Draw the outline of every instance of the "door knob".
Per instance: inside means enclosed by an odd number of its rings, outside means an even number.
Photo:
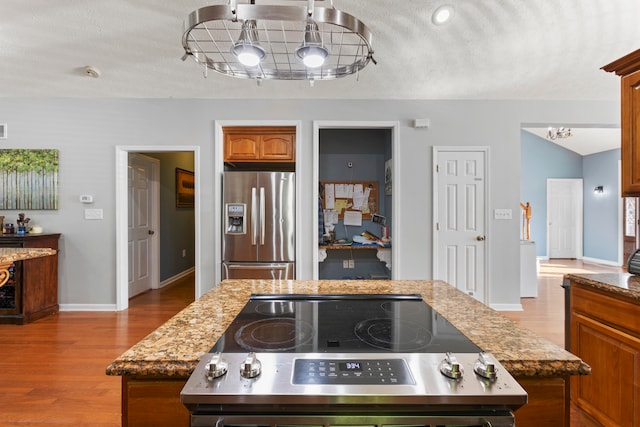
[[[478,235],[476,238],[477,241],[484,241],[486,238],[486,236],[482,235]]]
[[[148,230],[148,234],[151,235],[153,235],[155,232],[152,230]]]

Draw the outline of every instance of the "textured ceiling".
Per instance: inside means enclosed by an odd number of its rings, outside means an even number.
[[[190,0],[119,0],[103,1],[71,0],[3,0],[0,15],[0,97],[163,98],[316,98],[347,99],[586,100],[617,100],[619,96],[619,77],[599,69],[604,65],[640,47],[640,0],[448,0],[444,1],[422,0],[384,1],[380,0],[334,0],[336,7],[361,19],[372,31],[376,65],[370,64],[360,74],[333,81],[318,81],[313,88],[305,81],[268,81],[258,87],[255,82],[208,73],[208,78],[203,78],[203,68],[190,59],[181,62],[183,21],[191,11],[207,5],[225,3]],[[431,13],[444,2],[455,6],[455,15],[448,25],[436,26],[431,23]],[[101,78],[88,77],[82,68],[89,63],[101,72]],[[328,2],[317,2],[316,6],[329,6]]]

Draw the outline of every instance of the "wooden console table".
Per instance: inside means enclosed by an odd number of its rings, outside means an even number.
[[[22,235],[5,235],[0,235],[0,323],[24,324],[58,312],[58,241],[60,234]]]

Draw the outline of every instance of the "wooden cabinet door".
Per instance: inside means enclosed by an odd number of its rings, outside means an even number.
[[[621,120],[622,142],[621,146],[622,150],[621,154],[622,164],[622,196],[636,196],[640,195],[640,70],[621,78],[621,97],[622,103],[621,107],[622,115]]]
[[[271,161],[273,160],[278,161],[294,161],[294,135],[290,134],[276,134],[270,135],[262,135],[260,147],[260,159]]]
[[[583,410],[604,425],[631,426],[640,424],[640,339],[620,331],[587,317],[573,314],[571,336],[572,342],[571,350],[592,367],[592,375],[575,377],[572,380],[572,400]]]
[[[225,136],[225,152],[224,157],[225,161],[252,161],[259,160],[260,152],[259,154],[260,136],[255,134],[229,134]]]

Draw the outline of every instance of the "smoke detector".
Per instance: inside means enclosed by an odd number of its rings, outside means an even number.
[[[86,75],[95,78],[99,78],[101,74],[99,70],[94,67],[90,65],[88,65],[84,67],[84,71]]]

